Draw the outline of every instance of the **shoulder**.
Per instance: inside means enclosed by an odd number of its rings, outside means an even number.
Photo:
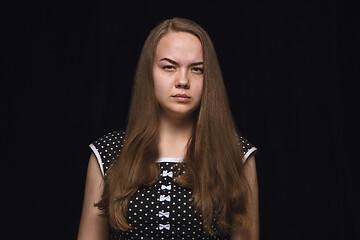
[[[113,131],[109,133],[108,133],[97,139],[89,145],[89,146],[93,152],[99,164],[99,166],[103,176],[106,175],[106,172],[117,157],[118,157],[123,146],[124,139],[125,135],[125,131]]]
[[[244,137],[240,135],[239,136],[239,143],[242,149],[244,155],[242,161],[245,163],[248,158],[252,155],[253,155],[257,152],[257,148],[252,144]]]

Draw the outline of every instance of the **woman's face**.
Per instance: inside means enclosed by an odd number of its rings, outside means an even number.
[[[169,114],[176,117],[186,117],[193,113],[200,103],[203,86],[203,54],[201,42],[197,37],[189,33],[183,32],[169,32],[161,38],[157,46],[155,53],[153,65],[153,78],[156,97],[162,110],[162,114]]]

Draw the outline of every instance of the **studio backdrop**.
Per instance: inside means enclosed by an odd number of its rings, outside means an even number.
[[[338,1],[274,1],[187,1],[174,2],[162,1],[106,1],[38,2],[26,1],[9,3],[5,10],[7,19],[4,49],[8,64],[1,93],[6,115],[3,119],[2,143],[6,153],[2,161],[1,175],[3,190],[1,239],[76,239],[81,212],[86,172],[90,151],[88,144],[105,134],[125,127],[135,69],[143,43],[150,30],[162,20],[174,16],[189,18],[199,23],[209,34],[213,41],[222,71],[233,115],[239,131],[258,148],[256,158],[259,189],[261,239],[292,240],[301,239],[359,239],[359,207],[355,197],[359,191],[353,180],[357,163],[347,155],[348,140],[345,128],[343,100],[346,94],[343,84],[343,61],[348,55],[344,47],[343,26],[346,18],[344,8]]]

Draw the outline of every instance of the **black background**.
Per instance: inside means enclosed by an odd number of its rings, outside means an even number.
[[[72,239],[76,237],[81,211],[87,163],[90,152],[88,144],[104,134],[125,127],[133,76],[141,48],[149,31],[162,20],[175,16],[186,17],[196,21],[207,30],[215,45],[234,117],[239,129],[259,150],[256,156],[260,196],[261,239],[356,239],[360,237],[359,226],[358,187],[354,180],[360,163],[351,155],[349,119],[357,110],[348,103],[353,101],[352,86],[348,81],[356,82],[358,70],[354,46],[358,44],[358,8],[338,1],[269,1],[132,1],[133,3],[117,1],[76,1],[72,2],[56,1],[40,2],[26,1],[13,1],[4,8],[3,53],[6,61],[1,90],[1,101],[4,105],[5,113],[2,118],[2,146],[6,146],[1,168],[2,200],[2,239]]]

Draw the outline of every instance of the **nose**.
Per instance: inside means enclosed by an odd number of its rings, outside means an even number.
[[[179,72],[179,75],[175,83],[177,89],[178,88],[183,88],[188,89],[190,86],[190,82],[187,75],[187,71],[185,70],[183,70]]]

